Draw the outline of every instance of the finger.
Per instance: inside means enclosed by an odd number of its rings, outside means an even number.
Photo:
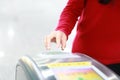
[[[61,36],[62,35],[58,34],[56,36],[56,42],[58,49],[60,47],[61,43]]]
[[[63,36],[61,42],[62,47],[61,45],[62,50],[64,50],[66,46],[66,42],[67,40],[66,36]]]
[[[50,36],[46,36],[45,39],[45,46],[47,50],[51,50],[50,49],[51,37]]]
[[[50,43],[51,43],[54,37],[53,35],[48,35],[46,38],[46,44],[45,42],[46,46],[46,47],[49,51],[51,47],[50,48]]]

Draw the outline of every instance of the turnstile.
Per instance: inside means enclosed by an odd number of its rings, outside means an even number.
[[[105,66],[92,58],[84,54],[75,54],[63,52],[45,52],[32,56],[24,56],[19,60],[17,65],[16,66],[16,75],[15,80],[120,80],[117,74],[116,74]]]

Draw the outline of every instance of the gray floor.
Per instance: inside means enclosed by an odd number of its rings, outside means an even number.
[[[42,51],[46,51],[44,46],[43,41],[44,36],[54,29],[54,28],[57,24],[57,21],[59,17],[61,11],[65,4],[67,0],[0,0],[0,80],[14,80],[15,76],[15,68],[19,58],[27,54],[34,54],[39,53]],[[69,51],[69,48],[66,48],[66,51]],[[54,48],[53,48],[53,50],[58,50]]]

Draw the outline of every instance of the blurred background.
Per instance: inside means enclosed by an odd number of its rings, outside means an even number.
[[[34,55],[43,51],[46,51],[44,45],[43,40],[44,36],[50,33],[56,27],[59,17],[59,16],[67,1],[68,0],[0,0],[0,80],[14,80],[15,78],[15,68],[19,58],[27,54],[30,55]],[[72,37],[68,40],[67,44],[68,44],[65,50],[65,51],[69,52],[71,47],[71,45]],[[54,50],[58,51],[61,49],[57,49],[55,45],[53,43],[52,48],[53,52]],[[70,35],[73,36],[74,34],[74,33]]]

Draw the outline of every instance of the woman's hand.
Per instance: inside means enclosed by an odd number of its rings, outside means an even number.
[[[67,37],[64,32],[60,31],[54,31],[52,32],[48,35],[45,37],[44,41],[46,49],[49,50],[51,48],[50,45],[51,42],[55,42],[56,43],[58,48],[61,46],[61,49],[64,50],[66,46]]]

